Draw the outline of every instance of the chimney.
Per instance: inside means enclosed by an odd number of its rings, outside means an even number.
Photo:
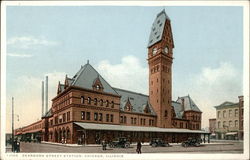
[[[45,93],[46,91],[45,96],[45,115],[48,111],[48,76],[46,76],[46,84]]]
[[[42,81],[42,112],[41,117],[45,116],[44,115],[44,81]]]

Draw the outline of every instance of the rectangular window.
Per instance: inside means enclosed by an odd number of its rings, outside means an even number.
[[[183,128],[183,123],[181,121],[180,126],[180,128]]]
[[[53,126],[53,120],[50,120],[50,126]]]
[[[140,122],[141,120],[141,126],[143,124],[142,121],[143,121],[141,117]]]
[[[81,114],[81,120],[85,120],[85,111],[82,111]]]
[[[113,114],[111,114],[110,117],[110,122],[113,122]]]
[[[90,112],[87,112],[87,117],[86,115],[87,120],[90,120]]]
[[[131,117],[131,124],[133,124],[133,117]]]
[[[145,118],[143,121],[143,125],[145,125]]]
[[[120,116],[120,123],[123,123],[123,116]]]
[[[56,115],[55,120],[55,124],[58,124],[58,117]]]
[[[229,117],[232,117],[232,110],[229,110]]]
[[[134,118],[134,124],[138,123],[135,121],[138,119]]]
[[[67,121],[66,120],[66,113],[64,113],[63,116],[63,122]]]
[[[151,125],[151,119],[149,119],[149,125]]]
[[[104,114],[100,113],[99,114],[99,121],[102,121],[103,120],[102,115]]]
[[[94,120],[97,121],[98,119],[98,113],[94,113]]]
[[[235,109],[235,117],[238,117],[238,109]]]
[[[126,116],[124,116],[124,123],[126,123]]]
[[[217,118],[218,118],[222,117],[220,115],[220,111],[216,112],[218,113]]]
[[[70,112],[67,112],[67,121],[70,121]]]
[[[106,122],[109,122],[109,114],[106,114]]]

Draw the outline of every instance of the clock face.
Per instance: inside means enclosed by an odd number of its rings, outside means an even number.
[[[164,50],[164,51],[167,55],[168,51],[168,47],[167,46]]]
[[[153,54],[154,56],[157,52],[157,48],[153,48]]]

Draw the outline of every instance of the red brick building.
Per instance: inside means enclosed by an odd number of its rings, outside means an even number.
[[[169,18],[163,9],[157,16],[152,26],[148,46],[149,82],[149,95],[146,95],[122,89],[112,87],[89,63],[82,66],[74,76],[70,78],[66,75],[64,83],[58,83],[57,96],[52,99],[52,106],[47,114],[37,123],[41,123],[41,127],[39,131],[33,129],[28,126],[21,129],[20,134],[25,133],[29,130],[29,132],[41,132],[42,140],[52,142],[60,142],[64,140],[68,143],[75,143],[79,142],[86,143],[96,143],[103,139],[110,140],[116,137],[124,136],[130,139],[130,141],[139,141],[137,140],[148,141],[154,137],[159,137],[171,142],[180,142],[190,137],[196,137],[205,132],[201,131],[201,112],[190,96],[180,97],[175,101],[172,101],[172,74],[173,52],[174,44],[171,26]]]

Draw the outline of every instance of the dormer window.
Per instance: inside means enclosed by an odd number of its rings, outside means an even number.
[[[100,90],[100,86],[98,85],[96,85],[96,90]]]

